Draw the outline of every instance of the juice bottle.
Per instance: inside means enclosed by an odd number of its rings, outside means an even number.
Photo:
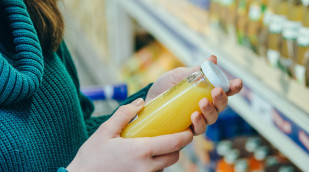
[[[222,0],[221,3],[223,8],[222,11],[221,23],[222,27],[225,32],[230,33],[233,31],[233,26],[235,22],[236,14],[236,1],[234,0]]]
[[[138,113],[135,119],[125,127],[125,128],[120,136],[128,138],[137,137],[150,137],[167,134],[170,134],[185,131],[191,124],[191,114],[195,111],[200,111],[199,104],[198,102],[205,97],[212,103],[211,90],[216,87],[221,87],[225,91],[229,91],[229,83],[223,72],[214,63],[207,61],[201,64],[201,72],[196,72],[192,74],[185,79],[157,97],[145,105],[144,109]]]
[[[254,156],[249,158],[249,162],[250,170],[263,170],[265,165],[265,160],[267,156],[269,150],[268,147],[264,146],[260,146],[262,147],[258,147],[254,152]]]
[[[289,166],[286,165],[282,166],[281,166],[278,171],[279,172],[294,172],[295,170],[293,166]]]
[[[219,161],[217,165],[216,172],[233,172],[234,168],[234,164],[237,159],[239,155],[239,151],[235,149],[231,150],[224,156],[224,158]]]
[[[248,17],[247,19],[250,4],[252,0],[238,0],[236,16],[237,17],[236,22],[236,30],[238,42],[240,45],[244,45],[246,41],[245,38],[245,33],[248,23]]]
[[[296,47],[296,42],[298,35],[299,30],[301,26],[301,24],[303,13],[303,8],[301,0],[289,0],[288,4],[288,8],[287,19],[289,19],[285,21],[282,33],[282,40],[280,50],[280,57],[281,57],[279,62],[280,66],[279,66],[283,71],[288,73],[290,76],[292,71],[291,72],[292,63],[294,60],[296,56],[296,51],[295,53]]]
[[[268,156],[265,161],[265,168],[275,165],[279,163],[278,158],[276,156],[272,155],[273,156]]]
[[[297,40],[297,49],[296,54],[297,52],[297,57],[295,61],[294,72],[294,76],[298,82],[302,84],[303,85],[305,85],[305,75],[306,67],[305,69],[306,60],[308,60],[309,58],[309,5],[304,3],[306,2],[304,0],[303,9],[304,7],[304,12],[302,24],[303,25],[299,32],[299,34]]]
[[[246,141],[245,148],[246,152],[247,150],[247,155],[243,156],[246,158],[249,158],[253,156],[254,155],[254,151],[259,147],[261,143],[261,139],[258,137],[251,137],[253,138],[248,138],[248,140]]]
[[[249,171],[249,167],[248,162],[246,159],[239,159],[237,160],[236,161],[234,166],[234,170],[232,171],[237,172],[247,172]]]
[[[232,142],[228,140],[223,140],[225,141],[220,141],[217,146],[216,148],[217,152],[217,154],[221,157],[219,158],[223,158],[225,154],[226,155],[232,148]]]
[[[211,23],[218,24],[219,20],[219,12],[218,12],[220,8],[220,4],[219,0],[212,0],[210,3],[210,9],[209,11]]]
[[[282,33],[283,28],[283,24],[285,23],[288,10],[288,1],[286,0],[276,0],[275,5],[275,9],[274,7],[275,14],[273,14],[270,20],[269,28],[269,32],[267,40],[267,59],[270,65],[274,67],[278,67],[278,63],[280,56],[281,32]]]
[[[256,53],[258,52],[258,37],[261,31],[262,27],[262,21],[265,9],[266,4],[265,0],[253,0],[250,5],[249,9],[248,18],[248,27],[246,33],[247,36],[250,44],[250,48]]]
[[[268,0],[267,3],[263,18],[263,22],[262,29],[259,35],[259,41],[258,50],[258,54],[263,56],[266,57],[267,43],[267,39],[269,32],[269,25],[271,21],[272,17],[275,13],[276,1],[278,0]]]

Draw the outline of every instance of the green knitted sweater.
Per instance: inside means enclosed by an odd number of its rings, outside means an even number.
[[[98,127],[102,123],[110,117],[110,115],[96,118],[91,117],[94,107],[90,100],[85,97],[81,92],[76,70],[69,52],[64,42],[60,46],[57,52],[49,52],[42,55],[41,47],[37,35],[25,6],[22,0],[0,0],[0,92],[0,171],[55,171],[60,167],[66,167],[72,160],[80,147],[86,140]],[[123,102],[122,104],[126,104],[139,97],[145,98],[148,90],[151,85],[149,85]],[[11,54],[8,49],[14,50]]]

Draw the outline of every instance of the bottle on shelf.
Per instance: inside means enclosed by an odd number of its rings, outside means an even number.
[[[237,159],[239,156],[239,150],[235,149],[230,150],[226,155],[225,155],[223,159],[219,160],[217,165],[216,172],[233,172],[234,170],[234,164]]]
[[[305,86],[306,80],[305,75],[306,71],[305,64],[306,66],[306,62],[309,58],[309,2],[307,1],[303,1],[303,5],[304,11],[302,22],[302,27],[300,28],[297,40],[297,49],[296,54],[297,54],[294,67],[294,71],[293,73],[296,80],[296,81]]]
[[[232,171],[237,172],[249,172],[249,168],[248,161],[245,159],[240,159],[236,160],[234,167],[234,170]]]
[[[228,140],[222,140],[224,141],[220,141],[217,146],[216,148],[217,152],[217,153],[221,159],[222,157],[223,159],[224,155],[225,155],[231,150],[233,145],[232,146],[232,142]]]
[[[282,166],[278,169],[278,172],[294,172],[295,170],[293,166],[284,166],[286,165]]]
[[[250,4],[252,0],[238,0],[236,16],[236,33],[238,42],[240,45],[244,45],[246,41],[245,37],[245,33],[248,23],[248,17],[247,19]]]
[[[261,144],[261,138],[257,137],[250,137],[252,138],[248,138],[245,144],[246,155],[244,155],[244,158],[248,158],[253,157],[254,153],[254,152]]]
[[[211,23],[216,24],[218,24],[219,20],[219,12],[218,14],[220,7],[220,0],[211,0],[210,5],[209,13],[210,17],[210,19]]]
[[[135,137],[150,137],[167,134],[170,134],[184,131],[192,124],[191,119],[191,114],[196,111],[200,111],[199,102],[202,98],[206,97],[212,103],[211,90],[216,87],[221,87],[226,93],[229,89],[229,82],[225,75],[217,65],[209,61],[206,61],[201,64],[201,71],[192,74],[182,81],[149,102],[145,105],[142,111],[140,111],[133,121],[126,126],[121,134],[122,137],[130,138]]]
[[[265,169],[268,167],[273,166],[279,163],[278,158],[276,156],[272,155],[271,156],[267,156],[267,158],[265,160]]]
[[[250,47],[255,53],[258,53],[259,35],[261,31],[262,27],[262,21],[265,9],[266,3],[266,1],[264,0],[252,0],[252,2],[250,4],[248,15],[248,26],[246,31],[246,35],[249,41]]]
[[[301,23],[303,15],[303,6],[301,0],[288,0],[288,12],[286,13],[287,19],[284,24],[284,26],[282,32],[282,40],[280,49],[280,53],[279,68],[290,75],[291,76],[293,71],[291,70],[293,62],[294,60],[295,62],[296,55],[296,51],[297,42],[296,42],[298,35],[299,30],[301,27]]]
[[[250,170],[257,170],[257,171],[259,170],[263,170],[265,167],[265,161],[269,151],[269,148],[265,146],[261,146],[257,148],[254,152],[254,156],[249,158],[249,162]]]
[[[278,0],[268,0],[266,6],[265,5],[265,10],[263,18],[263,22],[261,31],[259,35],[258,42],[258,54],[262,56],[266,57],[267,40],[269,29],[268,30],[269,26],[272,17],[275,13],[276,1]]]
[[[275,12],[272,16],[270,20],[268,33],[267,42],[267,50],[266,54],[268,62],[272,67],[278,67],[278,63],[280,56],[281,32],[282,34],[283,24],[285,23],[288,10],[288,1],[286,0],[275,0],[274,5],[275,6],[274,11]]]
[[[226,33],[231,34],[233,31],[236,32],[232,29],[234,29],[235,20],[236,16],[236,1],[238,0],[221,0],[221,4],[222,8],[221,13],[222,13],[221,20],[221,24],[222,28]]]

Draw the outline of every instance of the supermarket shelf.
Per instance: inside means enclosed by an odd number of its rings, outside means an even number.
[[[230,98],[230,102],[229,104],[237,113],[242,114],[250,114],[248,115],[242,115],[243,118],[253,127],[260,133],[279,150],[284,154],[289,157],[291,161],[304,171],[308,170],[309,165],[308,164],[309,157],[308,159],[308,154],[301,149],[299,149],[298,145],[294,143],[291,139],[282,134],[283,133],[270,123],[265,122],[263,119],[261,119],[257,113],[252,111],[252,109],[250,106],[246,105],[246,103],[242,97],[237,95]],[[243,106],[238,106],[241,104]]]
[[[245,68],[230,58],[231,54],[222,50],[221,46],[214,46],[211,42],[201,35],[192,31],[191,29],[176,18],[149,0],[127,0],[125,1],[118,1],[120,5],[130,16],[136,20],[146,29],[178,57],[186,66],[192,66],[200,63],[206,57],[212,54],[216,54],[220,58],[218,63],[228,75],[232,78],[238,77],[243,79],[245,91],[241,94],[234,96],[230,98],[230,105],[235,110],[283,153],[294,163],[301,169],[305,171],[309,168],[309,149],[308,145],[309,141],[309,115],[297,107],[293,105],[285,98],[279,94],[273,91]],[[293,130],[292,134],[286,128]]]

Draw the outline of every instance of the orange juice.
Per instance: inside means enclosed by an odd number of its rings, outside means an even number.
[[[268,152],[268,147],[264,146],[260,146],[262,147],[258,147],[254,152],[254,156],[249,158],[249,164],[250,168],[252,171],[257,170],[257,171],[260,170],[260,171],[264,169],[265,167],[265,160],[267,156]]]
[[[233,172],[234,170],[234,164],[237,159],[239,156],[239,150],[234,149],[232,150],[231,150],[225,155],[223,159],[219,160],[215,171],[218,172]]]
[[[157,97],[145,105],[144,109],[137,115],[136,119],[129,123],[120,136],[127,138],[138,137],[150,137],[167,134],[170,134],[184,131],[192,124],[191,119],[191,114],[196,111],[200,111],[199,102],[201,99],[206,97],[212,103],[211,90],[215,87],[222,87],[226,91],[228,91],[229,87],[228,81],[222,71],[214,64],[212,62],[206,61],[201,65],[202,71],[200,72],[196,72],[192,74],[185,79]]]
[[[297,42],[297,52],[296,50],[297,55],[295,60],[294,71],[294,76],[299,83],[303,85],[305,85],[305,75],[306,69],[305,67],[307,59],[308,61],[309,55],[309,6],[308,4],[304,4],[303,9],[304,7],[304,13],[302,22],[303,26],[302,27],[299,31]]]
[[[281,35],[284,25],[286,21],[286,16],[288,12],[288,1],[286,0],[276,0],[274,6],[274,13],[269,20],[270,20],[269,24],[269,28],[267,42],[267,51],[266,53],[267,59],[270,65],[274,67],[278,67],[278,62],[280,58],[280,54],[281,40],[282,39]]]
[[[282,39],[280,52],[281,58],[279,61],[280,63],[280,67],[282,70],[291,74],[291,68],[293,61],[295,61],[296,56],[296,52],[295,52],[297,44],[296,40],[297,40],[299,29],[301,28],[301,24],[303,13],[303,8],[301,0],[290,0],[288,4],[288,9],[287,18],[288,20],[284,23],[284,27],[282,31]]]

